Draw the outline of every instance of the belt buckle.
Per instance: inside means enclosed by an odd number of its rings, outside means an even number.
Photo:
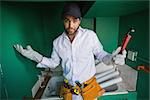
[[[77,95],[79,95],[79,90],[78,89],[73,87],[71,90],[71,93]]]

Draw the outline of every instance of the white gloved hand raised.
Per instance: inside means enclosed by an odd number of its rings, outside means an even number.
[[[127,53],[125,49],[122,53],[123,54],[119,54],[119,53],[121,49],[121,47],[119,47],[111,54],[109,54],[102,58],[104,59],[102,59],[103,63],[104,63],[108,65],[112,64],[113,63],[117,64],[118,65],[124,65],[125,63],[126,53]]]
[[[114,63],[120,65],[124,65],[125,63],[126,54],[127,54],[126,50],[123,50],[122,54],[119,54],[119,53],[121,49],[121,47],[118,47],[112,54],[112,59]]]
[[[18,45],[14,45],[14,48],[20,53],[24,56],[31,60],[32,60],[38,63],[42,61],[43,57],[42,55],[32,49],[30,45],[27,46],[25,50],[21,45],[16,44]]]

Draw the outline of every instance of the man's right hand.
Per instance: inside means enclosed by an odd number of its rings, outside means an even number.
[[[32,49],[30,45],[27,46],[25,50],[21,45],[16,44],[15,46],[14,44],[14,48],[21,54],[29,59],[34,61],[38,63],[42,61],[43,57],[42,55]]]

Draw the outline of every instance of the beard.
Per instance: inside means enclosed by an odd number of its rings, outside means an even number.
[[[79,25],[77,29],[71,28],[69,28],[65,29],[64,27],[66,34],[68,35],[72,35],[76,34],[77,31],[79,27]]]

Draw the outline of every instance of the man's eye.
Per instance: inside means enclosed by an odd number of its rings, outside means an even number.
[[[69,22],[69,20],[68,19],[64,19],[64,22]]]
[[[78,20],[80,18],[74,18],[74,20]]]
[[[76,22],[80,19],[78,18],[74,18],[74,20],[72,21]]]

